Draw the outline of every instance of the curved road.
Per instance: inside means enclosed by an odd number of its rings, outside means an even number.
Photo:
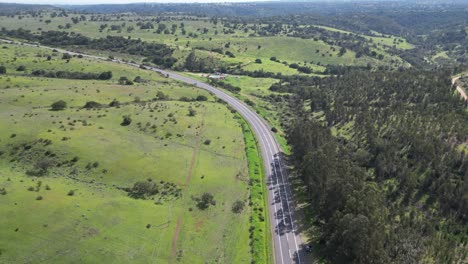
[[[274,249],[274,258],[276,264],[305,263],[304,258],[304,252],[299,234],[296,228],[294,213],[294,204],[292,198],[292,194],[286,171],[284,168],[280,148],[268,124],[254,111],[241,101],[221,90],[203,82],[187,77],[181,75],[174,72],[146,66],[147,69],[164,75],[175,80],[194,85],[200,88],[205,89],[226,102],[232,107],[238,111],[249,124],[254,132],[261,149],[267,180],[269,212]],[[67,52],[73,55],[82,55],[85,57],[103,60],[108,60],[107,58],[56,49],[61,52]],[[139,67],[141,65],[114,59],[113,62]],[[30,46],[39,46],[34,44],[20,43],[19,44]],[[11,41],[0,39],[0,41],[11,43],[19,43]],[[49,47],[41,46],[42,48],[53,49]]]

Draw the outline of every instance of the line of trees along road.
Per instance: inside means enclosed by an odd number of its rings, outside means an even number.
[[[104,38],[93,39],[79,34],[73,34],[61,31],[43,31],[39,34],[33,34],[31,31],[22,29],[10,30],[3,28],[0,31],[0,36],[3,36],[22,39],[50,46],[71,46],[97,50],[103,50],[134,55],[146,56],[145,63],[150,61],[158,65],[169,68],[172,67],[177,60],[172,55],[174,50],[164,44],[150,43],[142,41],[139,39],[134,39],[117,36],[107,36]]]
[[[466,256],[468,208],[468,162],[466,144],[468,140],[468,118],[467,105],[455,94],[450,82],[450,70],[426,71],[410,70],[402,72],[353,72],[340,77],[326,79],[313,85],[296,83],[292,85],[284,84],[288,91],[296,91],[296,95],[291,103],[295,116],[288,129],[288,138],[292,148],[292,162],[305,185],[314,216],[312,222],[319,230],[317,246],[323,256],[335,263],[422,263],[426,262],[443,263],[462,261]],[[304,100],[308,100],[311,111],[303,110]],[[342,136],[336,136],[331,132],[332,128]],[[315,119],[310,112],[315,112]]]

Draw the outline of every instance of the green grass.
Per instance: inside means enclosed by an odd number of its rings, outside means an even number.
[[[253,252],[253,260],[257,263],[273,263],[272,255],[271,235],[269,227],[269,217],[267,213],[268,208],[266,205],[267,197],[266,199],[267,191],[265,181],[265,176],[260,153],[254,135],[246,121],[239,116],[239,119],[243,129],[246,150],[248,162],[248,169],[251,183],[250,192],[250,199],[252,211],[252,217],[250,223],[252,248]]]
[[[295,63],[311,67],[313,71],[319,73],[324,71],[324,66],[329,64],[338,65],[354,65],[365,66],[369,63],[376,66],[386,64],[404,64],[400,58],[387,52],[388,48],[394,45],[399,49],[408,49],[413,47],[404,39],[392,36],[387,36],[377,33],[373,36],[360,35],[376,44],[376,53],[386,55],[383,61],[368,57],[355,58],[355,53],[349,50],[342,56],[338,56],[340,46],[330,45],[321,40],[305,39],[287,36],[283,34],[265,37],[256,35],[249,27],[255,26],[248,23],[246,32],[240,27],[228,33],[223,30],[233,30],[220,23],[215,24],[210,22],[209,18],[199,18],[193,17],[189,19],[178,16],[171,16],[172,21],[161,21],[170,29],[174,23],[177,27],[174,34],[155,33],[156,29],[140,29],[137,24],[140,20],[149,21],[153,18],[127,14],[121,17],[115,14],[107,16],[107,21],[91,21],[91,15],[85,15],[88,21],[81,21],[77,24],[73,23],[71,18],[77,15],[71,14],[67,17],[59,17],[51,18],[47,13],[42,17],[32,17],[26,14],[22,19],[7,17],[0,17],[0,24],[7,29],[25,28],[37,33],[41,31],[58,30],[82,34],[92,38],[98,38],[110,35],[115,36],[138,38],[144,41],[162,43],[169,45],[174,48],[174,56],[182,61],[192,49],[201,48],[205,49],[220,48],[224,51],[229,51],[236,55],[235,59],[224,55],[200,50],[200,53],[208,53],[222,63],[230,66],[241,65],[242,69],[249,71],[262,70],[287,75],[302,74],[284,64],[270,61],[270,57],[275,57],[279,60],[288,64]],[[117,54],[112,54],[138,61],[139,57]],[[113,53],[108,51],[95,52],[91,53],[107,56]],[[110,30],[110,26],[123,26],[122,31]],[[181,23],[185,24],[186,35],[182,34]],[[57,28],[70,22],[71,28]],[[258,58],[264,62],[260,64],[253,63]],[[99,27],[106,24],[108,26],[100,32]],[[127,33],[127,27],[132,27],[135,29]],[[328,30],[339,31],[338,29],[323,27]],[[48,24],[44,23],[48,19],[52,21]],[[157,28],[157,23],[153,21],[153,25]],[[205,28],[209,31],[202,33]]]
[[[0,220],[0,262],[49,262],[60,263],[77,261],[85,263],[106,262],[119,263],[138,262],[170,262],[173,242],[178,219],[182,219],[175,257],[180,263],[204,262],[247,263],[251,261],[248,230],[250,211],[246,209],[238,215],[230,211],[235,200],[247,200],[249,175],[242,128],[234,114],[205,91],[167,79],[151,72],[101,61],[74,58],[68,63],[54,58],[50,63],[34,56],[40,49],[8,45],[8,49],[1,49],[0,55],[9,72],[0,77],[0,187],[6,189],[7,194],[0,197],[0,212],[7,212]],[[34,68],[92,72],[110,70],[114,73],[114,78],[108,81],[55,79],[30,76],[26,73],[13,71],[17,63],[24,64],[28,70]],[[160,193],[151,200],[134,200],[120,189],[148,179],[173,183],[182,190],[182,197],[178,198]],[[67,165],[50,168],[47,175],[39,177],[26,175],[39,160],[50,159]],[[204,211],[199,210],[191,197],[198,197],[205,192],[213,193],[217,204]],[[91,110],[81,109],[85,102],[93,100],[106,105],[115,98],[122,103],[120,108],[108,107]],[[130,78],[139,75],[148,82],[129,86],[117,85],[117,79],[124,74]],[[69,107],[62,111],[50,111],[49,105],[56,100],[65,100]],[[183,102],[178,100],[182,95],[192,99],[199,95],[208,96],[207,102]],[[151,101],[160,90],[171,99],[166,101]],[[122,116],[130,114],[133,122],[128,126],[121,126]],[[39,180],[43,183],[38,191],[27,191],[28,187],[37,185]],[[51,140],[50,146],[39,143],[39,139]],[[196,109],[196,116],[188,116],[189,108]],[[192,161],[194,161],[191,179],[187,180]],[[80,159],[74,163],[68,162],[76,156]],[[202,144],[206,139],[211,139],[210,145]],[[75,196],[66,195],[71,190],[75,190]],[[96,168],[85,167],[96,162]],[[143,103],[134,102],[137,96]],[[52,190],[45,190],[47,184]]]
[[[317,27],[325,29],[330,31],[343,33],[348,34],[355,34],[359,36],[361,36],[369,40],[372,40],[372,42],[383,48],[391,47],[395,46],[395,48],[403,50],[409,49],[413,49],[413,45],[409,44],[406,39],[399,37],[389,35],[385,35],[375,31],[373,36],[370,36],[362,34],[358,34],[348,31],[326,26],[315,26]]]

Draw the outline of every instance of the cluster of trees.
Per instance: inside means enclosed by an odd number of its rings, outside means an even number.
[[[454,94],[450,81],[451,71],[443,70],[432,71],[408,70],[409,71],[382,72],[354,71],[339,77],[329,78],[312,85],[306,83],[289,86],[289,92],[298,92],[292,104],[295,120],[288,129],[288,138],[293,150],[292,159],[306,187],[314,217],[313,222],[320,230],[318,242],[321,253],[334,263],[419,263],[426,259],[441,263],[462,261],[466,247],[466,234],[463,230],[468,220],[468,203],[466,180],[468,176],[468,160],[461,147],[468,139],[468,115],[466,111],[467,104]],[[306,99],[310,99],[311,112],[324,113],[316,119],[302,107]],[[331,128],[337,131],[337,136],[332,135]]]
[[[10,30],[3,28],[0,31],[0,35],[9,37],[22,39],[34,42],[38,42],[44,45],[59,46],[71,46],[84,47],[90,49],[112,51],[112,52],[125,53],[133,55],[137,55],[146,57],[145,61],[150,61],[161,66],[168,67],[168,68],[172,67],[177,60],[172,55],[174,50],[164,44],[150,43],[137,39],[126,38],[117,36],[108,36],[104,38],[92,39],[80,34],[76,34],[60,31],[41,31],[40,35],[33,34],[31,31],[22,29]]]
[[[197,56],[195,51],[191,51],[187,56],[183,67],[187,70],[194,72],[200,72],[211,73],[221,68],[221,65],[219,61],[214,59],[213,57],[201,57]]]
[[[213,79],[211,79],[209,80],[210,84],[211,84],[217,87],[220,87],[233,93],[234,93],[238,94],[241,90],[241,88],[230,84],[219,80]]]
[[[39,76],[51,78],[75,79],[86,80],[108,80],[112,78],[112,72],[108,71],[100,73],[83,72],[61,71],[52,71],[38,70],[34,70],[30,73],[35,76]]]

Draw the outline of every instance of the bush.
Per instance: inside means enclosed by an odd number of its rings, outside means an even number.
[[[120,102],[115,99],[110,103],[109,102],[109,106],[112,107],[119,107],[120,106]]]
[[[299,68],[299,65],[297,63],[293,63],[289,65],[290,68],[297,69]]]
[[[195,116],[197,112],[195,112],[197,111],[192,108],[189,108],[189,114],[187,115],[191,116]]]
[[[4,66],[0,66],[0,74],[6,74],[6,67]]]
[[[108,80],[112,78],[112,72],[110,71],[106,71],[108,72],[102,72],[98,77],[98,79],[103,80]]]
[[[17,67],[16,71],[25,71],[26,69],[27,68],[23,65],[19,65],[21,66]]]
[[[260,64],[262,63],[262,60],[258,58],[256,60],[255,58],[255,63]]]
[[[126,191],[127,191],[129,196],[136,199],[145,199],[157,194],[159,192],[157,184],[152,181],[148,180],[146,181],[142,181],[136,182],[132,188],[127,188]]]
[[[198,95],[196,98],[197,101],[207,101],[208,99],[206,96],[202,95]]]
[[[205,145],[210,145],[211,141],[210,139],[206,139],[204,142]]]
[[[132,120],[130,116],[131,115],[125,115],[124,117],[123,115],[123,120],[121,124],[121,126],[127,126],[131,124]]]
[[[51,109],[54,111],[59,111],[65,109],[67,107],[67,103],[65,101],[61,100],[55,102],[51,105]]]
[[[127,77],[124,76],[120,77],[119,82],[118,80],[119,84],[124,85],[133,85],[133,81],[129,80]]]
[[[83,108],[87,109],[98,108],[102,107],[102,105],[101,104],[94,101],[90,101],[86,102],[86,103]]]
[[[271,130],[272,132],[277,133],[278,131],[276,127],[272,127]]]
[[[42,196],[38,196],[37,195],[36,200],[42,200],[44,198]]]
[[[70,190],[67,194],[69,196],[74,196],[75,192],[74,194],[74,190]]]
[[[198,199],[197,206],[200,210],[204,210],[208,208],[209,208],[210,205],[216,205],[216,201],[214,199],[213,195],[209,193],[205,193],[201,196],[202,197]]]
[[[233,204],[232,208],[232,212],[237,213],[237,214],[242,212],[245,205],[245,202],[238,200]]]
[[[65,53],[62,55],[62,59],[67,60],[71,59],[72,57],[69,53]]]

